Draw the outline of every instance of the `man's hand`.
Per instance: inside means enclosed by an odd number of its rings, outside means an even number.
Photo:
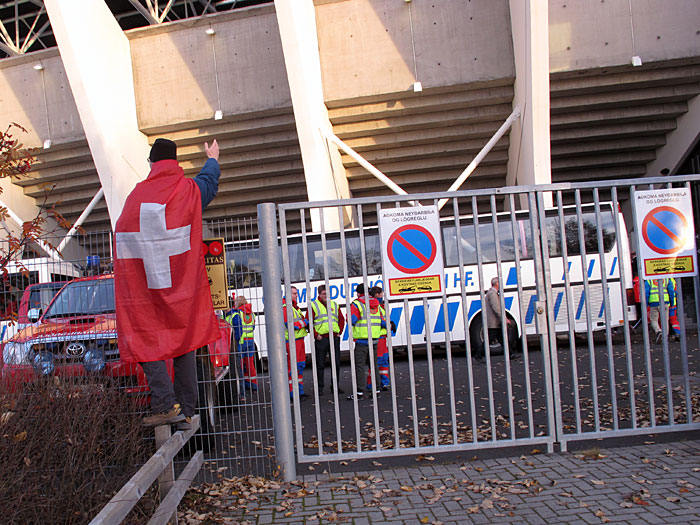
[[[219,157],[219,147],[217,142],[216,139],[212,142],[211,148],[207,142],[205,142],[205,151],[208,157],[218,161]]]

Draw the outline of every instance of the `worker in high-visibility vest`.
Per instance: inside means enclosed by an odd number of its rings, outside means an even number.
[[[292,304],[291,303],[293,319],[292,322],[297,365],[296,365],[299,388],[299,396],[303,398],[308,397],[304,390],[303,377],[306,361],[305,344],[304,340],[308,332],[308,320],[304,318],[303,314],[297,305],[298,291],[296,287],[291,286]],[[293,386],[290,351],[289,334],[289,326],[287,323],[287,308],[286,297],[283,300],[283,314],[285,326],[285,337],[287,352],[288,371],[290,398],[293,398]]]
[[[389,389],[390,384],[389,367],[389,353],[387,343],[387,326],[381,328],[380,332],[380,336],[377,342],[376,360],[381,382],[381,389],[385,391]],[[384,307],[384,293],[382,287],[375,286],[370,289],[370,296],[376,299],[379,303],[379,311],[386,324],[386,311]],[[371,389],[371,374],[367,374],[367,388]]]
[[[238,339],[238,343],[245,388],[247,390],[257,391],[257,378],[255,362],[255,355],[256,349],[254,341],[255,315],[252,311],[252,305],[248,302],[244,296],[240,296],[236,302],[242,302],[239,307],[241,322],[241,333]]]
[[[661,308],[660,304],[662,299],[666,306],[663,309],[663,324],[667,329],[668,334],[669,311],[671,307],[675,305],[675,280],[671,278],[669,279],[663,279],[645,280],[645,286],[646,298],[649,311],[650,323],[656,337],[658,343],[661,339],[663,332],[659,322],[661,313]]]
[[[376,299],[365,296],[365,289],[363,284],[359,284],[356,289],[357,297],[351,304],[351,313],[350,317],[354,344],[353,354],[354,360],[357,391],[349,395],[348,399],[360,398],[364,396],[362,385],[366,381],[367,367],[381,335],[381,329],[386,327],[386,323],[379,310],[379,303]],[[380,380],[377,366],[376,381],[373,386],[378,394]],[[370,334],[372,341],[372,349],[370,349]]]
[[[306,317],[313,329],[318,394],[323,396],[326,355],[331,356],[335,364],[337,393],[345,393],[340,386],[340,338],[345,326],[345,319],[337,303],[327,298],[326,284],[320,284],[317,289],[317,298],[310,303],[310,308],[307,309]],[[331,384],[333,384],[333,376],[331,376]]]

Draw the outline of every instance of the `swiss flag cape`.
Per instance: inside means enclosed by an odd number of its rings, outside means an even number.
[[[212,303],[202,248],[202,220],[200,191],[193,180],[185,178],[182,169],[175,160],[163,160],[154,164],[148,178],[137,185],[128,197],[115,227],[115,300],[120,358],[127,362],[141,362],[161,360],[179,356],[218,339],[219,330]]]

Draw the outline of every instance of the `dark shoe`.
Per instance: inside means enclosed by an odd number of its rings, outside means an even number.
[[[176,403],[169,411],[151,415],[143,418],[143,424],[146,426],[155,426],[167,424],[177,423],[185,421],[185,416],[181,414],[181,409],[180,405]]]
[[[357,392],[356,395],[358,400],[363,398],[364,397],[364,393],[360,391],[361,392]],[[355,399],[355,395],[351,394],[347,396],[348,401],[349,400],[351,400]]]
[[[660,343],[662,339],[663,335],[663,333],[661,332],[657,332],[656,335],[656,343]]]
[[[299,397],[302,399],[308,398],[309,396],[309,395],[305,393],[301,393],[300,395],[299,393]]]
[[[385,386],[382,386],[381,390],[384,391],[389,391],[389,389],[390,389],[388,385],[383,385]]]

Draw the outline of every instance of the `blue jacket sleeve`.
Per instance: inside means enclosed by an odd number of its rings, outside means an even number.
[[[236,341],[239,341],[242,335],[242,322],[241,317],[240,315],[236,315],[233,321],[233,325],[234,337]]]
[[[203,211],[209,203],[214,199],[218,191],[220,172],[219,162],[214,159],[209,158],[204,165],[201,171],[194,179],[195,182],[200,189],[202,208]]]
[[[669,300],[669,305],[671,306],[675,306],[676,302],[676,293],[673,280],[672,279],[668,279],[667,290],[668,290]]]

